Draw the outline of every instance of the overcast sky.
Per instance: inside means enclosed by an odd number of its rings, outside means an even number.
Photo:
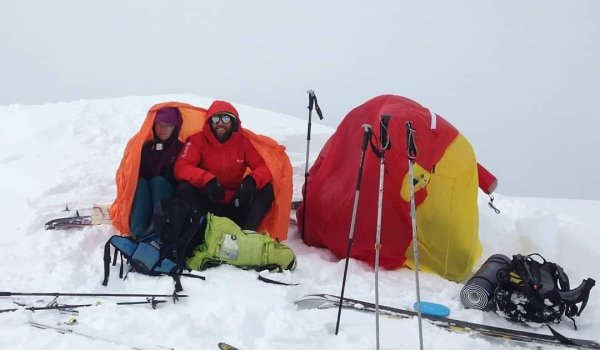
[[[377,95],[391,93],[411,98],[449,120],[472,142],[479,160],[500,179],[498,192],[510,195],[600,199],[600,150],[598,131],[600,116],[600,0],[412,1],[366,1],[346,0],[324,1],[242,1],[154,0],[56,1],[0,0],[0,105],[29,104],[134,95],[189,93],[224,99],[307,118],[307,89],[315,89],[327,124],[335,127],[352,108]]]

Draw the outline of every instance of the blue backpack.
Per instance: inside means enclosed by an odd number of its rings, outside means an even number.
[[[112,266],[116,265],[117,255],[121,254],[121,263],[119,277],[124,278],[124,267],[123,256],[130,267],[131,271],[153,276],[168,275],[174,278],[176,293],[183,290],[179,277],[183,275],[192,277],[203,278],[196,275],[182,274],[186,267],[186,258],[190,256],[194,248],[203,242],[206,223],[205,214],[193,208],[188,204],[180,199],[174,198],[159,202],[155,207],[152,219],[152,224],[143,236],[135,238],[114,235],[105,243],[104,258],[104,279],[102,284],[106,286],[109,278],[111,257],[110,246],[114,247],[114,254],[112,258]]]

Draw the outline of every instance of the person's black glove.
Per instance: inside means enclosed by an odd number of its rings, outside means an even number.
[[[205,191],[210,201],[214,203],[219,204],[224,197],[225,195],[225,191],[221,184],[218,182],[217,178],[214,178],[211,180],[206,184]]]
[[[237,191],[235,196],[236,200],[236,206],[245,208],[249,208],[252,203],[253,199],[256,189],[256,183],[252,176],[248,175],[242,181],[240,187]]]

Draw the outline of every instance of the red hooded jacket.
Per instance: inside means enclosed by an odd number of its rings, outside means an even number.
[[[209,181],[216,177],[225,190],[224,204],[233,199],[235,192],[239,187],[248,167],[251,171],[250,174],[256,182],[257,189],[261,189],[267,184],[272,182],[272,176],[263,159],[256,150],[249,139],[243,131],[237,110],[228,102],[216,100],[211,105],[206,114],[206,123],[201,131],[188,137],[179,156],[174,165],[174,173],[177,181],[186,181],[198,188],[204,188]],[[226,142],[221,143],[212,132],[209,119],[214,115],[223,112],[230,113],[236,117],[235,123],[231,137]]]

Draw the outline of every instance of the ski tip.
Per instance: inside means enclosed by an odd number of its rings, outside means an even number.
[[[446,317],[450,315],[450,309],[444,305],[436,303],[424,301],[419,302],[415,302],[412,308],[416,311],[420,310],[422,314],[430,315],[431,316]]]
[[[335,301],[328,298],[324,295],[319,295],[312,294],[310,295],[306,295],[294,301],[299,310],[306,309],[319,309],[332,307],[336,305]]]
[[[226,343],[222,342],[218,343],[218,349],[221,350],[239,350],[238,348]]]

